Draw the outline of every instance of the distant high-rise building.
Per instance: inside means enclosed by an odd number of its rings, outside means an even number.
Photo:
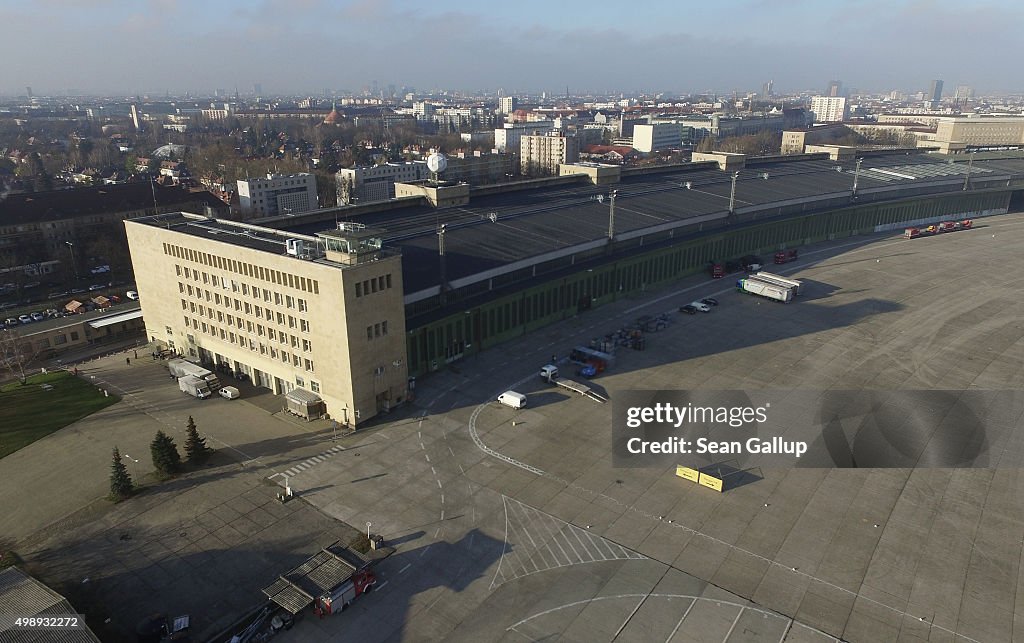
[[[769,80],[763,84],[762,93],[762,99],[770,99],[773,95],[773,80]]]
[[[253,91],[254,95],[258,97],[263,95],[262,85],[259,83],[254,83],[253,87]]]
[[[811,111],[813,114],[814,122],[818,123],[827,122],[841,122],[848,119],[848,112],[847,99],[844,97],[816,96],[811,98]]]
[[[498,113],[507,115],[513,113],[516,108],[516,98],[512,96],[503,96],[499,98],[499,106]]]
[[[33,97],[33,93],[32,88],[31,86],[27,86],[26,89],[27,96],[30,101]]]
[[[939,106],[941,101],[943,86],[943,81],[936,79],[931,82],[931,84],[927,99],[929,103],[929,107],[936,110]]]
[[[958,107],[961,106],[973,98],[973,89],[971,86],[963,85],[959,85],[956,87],[954,99]]]
[[[839,80],[831,80],[828,85],[825,94],[826,97],[842,97],[842,82]]]
[[[521,169],[524,175],[537,176],[557,174],[559,164],[573,163],[578,160],[578,150],[576,138],[559,135],[527,135],[521,137],[520,157]]]

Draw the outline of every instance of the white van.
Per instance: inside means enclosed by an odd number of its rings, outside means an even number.
[[[497,399],[499,403],[506,405],[514,409],[520,409],[525,407],[527,402],[527,396],[523,394],[513,391],[507,391],[499,395]]]

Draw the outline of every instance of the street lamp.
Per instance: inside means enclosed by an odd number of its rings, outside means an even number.
[[[74,247],[73,243],[69,241],[65,241],[65,243],[69,248],[70,250],[72,266],[74,270],[75,276],[76,282],[79,277],[77,269],[77,265],[75,261]]]
[[[139,460],[133,458],[127,454],[122,454],[122,457],[128,459],[132,464],[132,476],[136,483],[138,482],[137,467]]]

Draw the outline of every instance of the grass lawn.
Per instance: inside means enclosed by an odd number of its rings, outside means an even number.
[[[23,386],[18,382],[12,382],[0,388],[0,459],[25,446],[88,415],[117,402],[120,398],[112,394],[107,398],[93,386],[64,371],[59,371],[29,377],[28,384]],[[41,385],[53,387],[48,390]]]

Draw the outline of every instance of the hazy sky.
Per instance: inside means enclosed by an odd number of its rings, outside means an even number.
[[[497,1],[321,0],[87,0],[0,0],[0,33],[4,35],[5,62],[0,73],[0,93],[23,94],[27,84],[38,94],[67,90],[125,93],[225,89],[248,93],[259,82],[265,92],[317,92],[324,88],[358,90],[376,80],[382,86],[521,91],[649,91],[750,90],[773,78],[777,90],[822,90],[830,78],[842,79],[845,86],[873,90],[922,90],[932,78],[942,78],[949,93],[958,84],[973,85],[979,92],[1024,90],[1019,63],[1024,57],[1024,5],[1018,0],[663,0],[629,1],[535,0]]]

